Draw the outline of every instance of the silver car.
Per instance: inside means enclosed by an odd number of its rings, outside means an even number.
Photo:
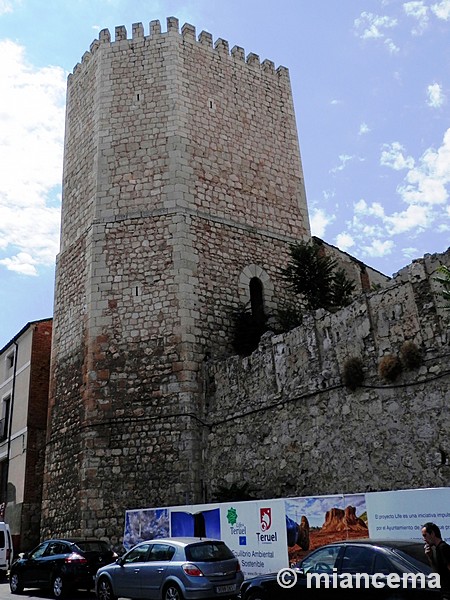
[[[113,563],[98,570],[95,579],[95,589],[98,600],[115,600],[120,597],[150,600],[199,600],[212,598],[233,599],[238,598],[240,586],[244,578],[238,560],[222,540],[204,538],[167,538],[141,542]]]

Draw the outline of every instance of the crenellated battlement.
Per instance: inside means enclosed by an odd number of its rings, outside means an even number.
[[[208,31],[201,31],[197,38],[195,26],[185,22],[180,31],[179,20],[175,17],[167,17],[167,27],[166,32],[162,32],[160,21],[156,20],[150,21],[148,35],[145,35],[144,27],[141,22],[133,23],[131,39],[127,34],[126,26],[115,26],[114,41],[108,28],[99,31],[99,37],[91,43],[89,51],[85,52],[82,57],[81,64],[88,63],[94,54],[104,45],[112,46],[125,43],[129,44],[147,42],[163,36],[171,36],[176,35],[181,37],[184,43],[198,44],[219,54],[247,64],[251,68],[257,69],[266,74],[276,75],[280,77],[288,77],[289,72],[287,68],[283,66],[275,67],[273,61],[266,59],[261,61],[259,55],[251,52],[246,57],[244,48],[237,46],[230,48],[228,41],[218,37],[213,43],[213,37]],[[73,68],[73,74],[80,68],[80,62]]]

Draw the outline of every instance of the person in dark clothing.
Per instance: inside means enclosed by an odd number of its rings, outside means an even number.
[[[425,542],[424,552],[432,568],[440,575],[441,595],[443,600],[450,600],[450,545],[445,542],[442,538],[440,530],[438,526],[431,522],[426,522],[422,528],[422,536]]]

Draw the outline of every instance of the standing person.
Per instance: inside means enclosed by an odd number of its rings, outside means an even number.
[[[450,546],[442,539],[440,530],[438,526],[431,522],[426,522],[422,528],[422,536],[425,542],[425,553],[431,565],[440,576],[441,596],[443,600],[450,600]]]

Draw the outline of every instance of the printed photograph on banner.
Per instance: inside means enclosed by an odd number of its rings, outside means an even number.
[[[311,551],[323,545],[333,542],[348,539],[369,538],[365,494],[350,494],[348,495],[340,495],[290,498],[285,500],[286,523],[289,564],[294,565]]]
[[[193,506],[190,510],[180,510],[176,508],[172,508],[170,512],[171,532],[171,537],[205,537],[217,539],[221,539],[220,508],[210,508],[205,506],[199,510],[195,510]]]
[[[125,512],[125,522],[123,546],[127,550],[131,549],[133,546],[142,541],[158,538],[170,537],[169,510],[166,508],[161,508],[159,509],[151,509],[129,510]]]

